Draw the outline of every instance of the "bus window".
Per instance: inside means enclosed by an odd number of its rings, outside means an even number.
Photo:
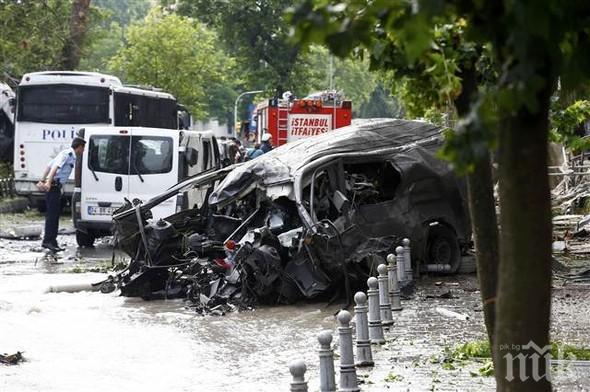
[[[157,118],[158,125],[156,127],[172,129],[178,129],[178,120],[176,106],[177,104],[175,100],[159,98],[157,98],[158,103],[159,115]]]
[[[18,90],[18,121],[63,124],[77,124],[108,123],[109,113],[109,90],[105,88],[76,85],[41,85],[39,86],[21,86]]]
[[[177,129],[176,100],[144,96],[125,93],[115,93],[114,106],[115,104],[115,126],[136,126],[160,128]]]
[[[138,125],[136,118],[139,115],[138,96],[127,94],[115,93],[114,100],[115,126],[131,126]]]

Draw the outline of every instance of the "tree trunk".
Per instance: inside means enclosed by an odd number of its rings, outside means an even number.
[[[75,0],[72,5],[72,9],[70,19],[70,36],[64,46],[62,54],[62,66],[64,70],[73,70],[78,67],[81,56],[81,50],[89,24],[89,12],[90,0]]]
[[[488,151],[485,157],[475,164],[474,171],[467,176],[470,215],[472,223],[476,254],[477,272],[484,313],[484,318],[490,346],[494,351],[494,336],[496,315],[495,310],[495,305],[498,281],[499,251],[497,218],[495,208],[495,202],[493,194],[493,186],[490,155]]]
[[[545,361],[543,349],[549,344],[549,332],[551,289],[551,226],[549,185],[547,171],[548,111],[549,107],[550,85],[537,94],[538,110],[534,114],[522,108],[516,114],[507,116],[499,133],[500,214],[501,230],[499,278],[498,292],[496,304],[495,354],[497,391],[527,391],[542,392],[551,390],[551,384],[546,375],[550,368]],[[548,75],[545,80],[551,80]]]
[[[493,190],[493,185],[490,154],[487,150],[483,157],[475,163],[473,172],[467,175],[469,207],[475,245],[477,270],[480,290],[482,298],[485,324],[491,349],[494,349],[495,311],[495,302],[498,278],[499,253],[497,220]],[[465,117],[469,114],[477,89],[477,80],[474,61],[462,69],[460,74],[462,82],[462,91],[455,101],[455,106],[460,117]]]

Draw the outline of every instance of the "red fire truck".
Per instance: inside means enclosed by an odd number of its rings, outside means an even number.
[[[279,146],[291,141],[328,132],[334,129],[351,125],[352,109],[351,101],[345,99],[336,91],[326,91],[310,95],[302,99],[293,99],[289,93],[284,94],[282,99],[276,98],[265,101],[256,106],[256,141],[260,141],[262,134],[267,132],[272,135],[274,145]]]

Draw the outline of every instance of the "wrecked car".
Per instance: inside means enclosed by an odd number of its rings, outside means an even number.
[[[123,295],[147,298],[181,297],[190,299],[198,309],[212,308],[221,304],[291,303],[300,299],[352,297],[353,290],[366,288],[366,280],[406,236],[412,240],[412,263],[414,271],[455,271],[459,268],[462,251],[468,246],[471,236],[464,184],[435,154],[443,139],[442,128],[424,122],[383,119],[361,121],[351,126],[318,136],[289,143],[254,160],[201,174],[184,181],[146,203],[128,202],[114,214],[116,245],[132,257],[128,269],[116,278]],[[190,207],[162,220],[150,220],[150,209],[177,194],[183,195]]]

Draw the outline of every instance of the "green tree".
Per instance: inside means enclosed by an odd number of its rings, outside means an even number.
[[[552,388],[547,378],[538,379],[531,365],[521,369],[519,363],[515,363],[515,374],[522,370],[527,376],[526,380],[506,378],[507,363],[503,355],[536,354],[529,341],[543,348],[549,341],[551,262],[551,227],[549,193],[547,173],[547,146],[549,101],[559,76],[565,86],[589,74],[588,62],[590,3],[582,1],[560,2],[553,0],[543,2],[522,0],[502,2],[474,2],[458,0],[445,2],[421,2],[349,1],[345,4],[322,1],[316,7],[310,0],[294,12],[294,20],[299,23],[300,39],[323,40],[337,53],[344,55],[361,42],[371,48],[371,55],[392,69],[397,69],[400,60],[412,67],[425,54],[436,54],[438,50],[433,44],[432,26],[448,20],[449,15],[455,15],[466,20],[466,31],[476,51],[487,46],[498,65],[498,79],[490,87],[483,90],[474,75],[474,61],[461,67],[461,76],[463,89],[455,99],[455,104],[470,103],[467,107],[456,105],[464,133],[453,140],[466,142],[463,151],[456,152],[457,163],[474,166],[463,158],[474,159],[481,150],[481,141],[487,138],[486,126],[491,124],[498,135],[499,155],[501,224],[497,295],[483,304],[495,303],[496,317],[493,337],[497,384],[500,391],[547,391]],[[539,374],[545,374],[545,363],[541,361]],[[392,49],[399,49],[400,56],[391,56]]]
[[[415,23],[411,19],[414,11],[398,3],[399,9],[381,14],[378,9],[364,13],[361,3],[354,3],[346,12],[338,11],[338,7],[319,8],[310,18],[303,7],[294,14],[294,18],[299,18],[301,39],[324,39],[337,54],[345,55],[358,46],[366,49],[373,69],[384,70],[393,89],[403,102],[406,113],[410,118],[423,117],[440,124],[453,124],[457,116],[464,117],[470,112],[472,97],[477,91],[476,80],[492,79],[490,68],[483,66],[486,51],[463,39],[466,21],[452,14],[437,18],[437,23],[429,24],[419,20]],[[486,325],[489,339],[493,342],[495,323],[495,310],[493,300],[496,296],[498,256],[498,235],[492,181],[490,156],[485,140],[478,136],[481,132],[465,126],[461,136],[453,138],[446,149],[446,153],[461,170],[467,172],[468,191],[476,248],[478,271]],[[316,21],[328,18],[328,35],[324,36],[314,31],[307,21]],[[350,37],[346,29],[339,27],[333,28],[334,23],[349,23],[355,16],[360,19],[348,27],[355,31]],[[407,34],[418,42],[414,45],[424,48],[419,52],[408,41]],[[392,33],[386,34],[380,26],[391,25]],[[423,30],[420,34],[412,33],[421,22]],[[371,29],[367,26],[374,26],[374,36],[370,35]],[[332,34],[345,36],[336,40]],[[389,14],[395,20],[386,22]]]
[[[69,38],[69,18],[72,2],[65,0],[24,1],[10,0],[0,1],[0,63],[1,71],[7,76],[18,78],[27,72],[60,68],[64,44]]]
[[[110,69],[129,83],[157,86],[175,95],[179,101],[185,104],[196,118],[203,119],[217,111],[219,106],[230,107],[230,102],[221,105],[226,90],[236,83],[233,70],[235,61],[218,48],[216,34],[202,24],[177,15],[165,15],[157,8],[152,10],[143,23],[131,25],[128,30],[128,46],[120,50],[109,64]]]
[[[90,0],[73,0],[71,7],[69,29],[69,37],[65,42],[62,51],[61,69],[68,70],[73,70],[78,67],[82,53],[84,43],[89,24],[90,16]]]
[[[92,0],[92,4],[96,7],[109,12],[106,21],[108,26],[110,23],[116,21],[120,26],[124,28],[136,21],[141,20],[146,17],[151,5],[151,0],[128,0],[124,1],[116,0]]]
[[[302,52],[300,63],[307,65],[296,68],[295,73],[302,69],[306,76],[300,75],[298,79],[304,81],[300,87],[307,93],[330,89],[330,69],[332,73],[332,88],[342,92],[346,98],[353,102],[353,118],[366,117],[394,117],[400,114],[396,101],[384,91],[379,80],[381,75],[369,71],[369,61],[358,58],[332,58],[327,48],[317,45],[312,45]],[[374,105],[371,109],[370,105]]]
[[[241,91],[258,89],[266,91],[266,96],[281,96],[284,91],[291,91],[295,96],[302,97],[314,91],[325,90],[330,87],[329,71],[330,56],[326,49],[319,46],[313,46],[302,50],[299,44],[292,41],[289,36],[290,27],[284,17],[284,9],[293,5],[293,1],[281,0],[267,0],[255,1],[239,0],[230,2],[215,0],[181,0],[168,7],[178,13],[196,18],[217,30],[224,46],[238,60],[236,65],[241,77],[241,83],[235,87],[235,91]],[[368,72],[368,61],[357,59],[333,59],[333,87],[344,93],[346,97],[352,100],[354,116],[359,117],[361,107],[365,107],[377,85],[378,76]],[[248,96],[241,100],[241,118],[245,113],[245,107],[253,97]],[[390,106],[394,105],[392,96],[383,96]],[[162,0],[162,4],[170,4],[170,0]]]
[[[359,112],[356,116],[360,118],[404,118],[404,112],[398,100],[389,93],[385,88],[382,83],[379,83],[372,92],[367,100],[360,105]]]
[[[131,23],[143,20],[146,16],[149,10],[150,4],[149,0],[132,0],[123,2],[116,0],[92,0],[91,6],[91,19],[85,47],[79,66],[80,69],[101,72],[105,72],[108,67],[108,62],[125,44],[126,29]]]
[[[87,44],[85,51],[80,61],[79,69],[84,70],[98,72],[106,72],[108,68],[108,63],[124,45],[123,28],[115,20],[106,25],[102,23],[96,23],[91,25],[88,35]],[[94,20],[102,18],[99,10]]]
[[[559,108],[557,101],[552,105],[551,116],[551,132],[550,136],[553,141],[561,143],[573,150],[586,150],[590,149],[590,140],[586,137],[585,126],[590,119],[590,100],[577,100],[565,108]]]
[[[288,0],[261,0],[257,1],[241,0],[228,1],[210,0],[181,0],[174,3],[178,13],[196,18],[218,31],[221,40],[227,49],[237,61],[245,84],[238,90],[249,90],[260,89],[270,91],[272,95],[281,96],[283,92],[290,91],[299,97],[308,94],[309,69],[301,55],[299,45],[289,40],[289,27],[284,19],[283,11],[294,3]],[[163,4],[171,2],[163,0]]]

